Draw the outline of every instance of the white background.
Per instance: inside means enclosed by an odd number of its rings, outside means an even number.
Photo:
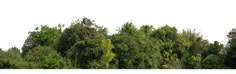
[[[209,40],[211,43],[215,40],[219,41],[225,44],[227,43],[226,35],[231,29],[236,27],[236,2],[233,0],[0,0],[0,48],[7,49],[14,46],[21,48],[25,40],[28,35],[28,32],[34,30],[34,28],[42,24],[42,25],[57,26],[57,24],[65,24],[67,28],[73,20],[80,19],[83,17],[87,17],[95,21],[97,24],[102,25],[108,28],[110,34],[114,33],[122,24],[128,21],[133,21],[134,25],[138,26],[147,24],[152,25],[157,28],[166,24],[171,26],[175,26],[180,32],[183,29],[195,29],[202,34],[204,38]]]

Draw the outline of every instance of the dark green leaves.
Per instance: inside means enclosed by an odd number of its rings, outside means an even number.
[[[208,69],[220,69],[224,67],[224,59],[221,57],[216,55],[210,54],[212,55],[208,55],[203,61],[202,67]]]

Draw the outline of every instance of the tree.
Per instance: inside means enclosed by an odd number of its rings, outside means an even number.
[[[5,53],[1,48],[0,53],[0,66],[1,70],[3,68],[5,68],[5,61],[6,57]]]
[[[23,45],[22,50],[22,52],[23,50],[22,55],[25,55],[29,50],[30,49],[34,48],[34,47],[38,46],[38,42],[37,44],[36,42],[32,40],[32,37],[28,36]]]
[[[226,65],[230,67],[235,69],[236,68],[236,64],[233,62],[236,62],[236,29],[235,28],[231,30],[227,35],[227,36],[229,40],[227,46],[228,50],[227,51],[226,61]]]
[[[212,54],[210,55],[209,55],[203,60],[202,64],[202,68],[211,69],[220,69],[224,67],[224,60],[220,57],[216,55]]]
[[[161,62],[162,68],[182,68],[180,57],[181,57],[181,54],[178,54],[178,53],[183,51],[180,51],[184,49],[179,49],[182,47],[181,42],[177,41],[178,37],[177,29],[175,27],[171,27],[167,25],[164,26],[163,26],[157,29],[152,32],[151,37],[155,39],[160,42],[159,43],[158,46],[160,47],[161,57],[162,55],[162,60]],[[180,44],[175,44],[178,43]]]
[[[83,18],[82,21],[76,20],[78,21],[73,22],[71,26],[70,27],[65,29],[62,34],[58,41],[56,48],[58,49],[58,53],[59,52],[64,56],[66,56],[66,52],[76,43],[81,40],[89,39],[92,38],[96,38],[97,36],[106,34],[106,29],[107,28],[104,28],[95,24],[94,21],[87,18]],[[106,36],[108,35],[104,35]]]
[[[203,52],[203,51],[207,52],[208,47],[208,43],[209,44],[207,40],[204,40],[200,34],[201,33],[196,33],[194,29],[193,31],[191,30],[187,30],[185,31],[184,29],[183,33],[191,43],[191,45],[189,49],[187,50],[191,52],[190,53],[195,55],[200,54],[204,53]]]
[[[123,28],[120,28],[119,32],[122,33],[127,33],[129,35],[134,35],[136,33],[137,29],[133,24],[132,22],[127,22],[121,27]]]
[[[26,54],[25,59],[26,61],[30,63],[29,66],[31,68],[37,68],[52,69],[58,69],[67,68],[71,68],[71,62],[67,59],[62,57],[58,54],[56,50],[50,47],[44,46],[39,46],[37,47],[36,47],[31,50]]]
[[[60,32],[62,27],[63,27],[63,25],[61,26],[59,23],[58,27],[60,28],[54,27],[49,27],[45,25],[41,25],[40,30],[39,29],[37,26],[34,31],[28,33],[30,34],[28,38],[26,40],[22,48],[23,52],[23,56],[24,55],[30,50],[28,49],[31,49],[38,46],[53,46],[54,42],[58,39],[56,38],[59,38],[61,32]]]
[[[159,39],[163,42],[168,41],[172,41],[176,40],[177,36],[177,29],[175,27],[171,27],[167,25],[166,25],[162,27],[160,27],[160,28],[155,30],[152,35],[152,37],[158,38]]]
[[[208,52],[208,48],[209,44],[207,40],[204,40],[200,34],[200,33],[195,32],[195,30],[191,31],[193,30],[183,30],[182,34],[181,32],[181,37],[185,38],[186,44],[185,48],[187,52],[185,52],[185,54],[183,58],[182,57],[183,63],[184,68],[191,69],[196,68],[200,68],[201,66],[201,62],[203,61],[201,61],[207,53]]]
[[[147,34],[151,34],[155,28],[151,25],[144,25],[140,27],[140,31],[141,31]]]
[[[68,52],[68,54],[74,64],[74,66],[81,68],[87,68],[85,69],[89,68],[91,69],[104,68],[109,68],[109,62],[111,61],[114,56],[114,55],[111,51],[112,47],[111,43],[109,39],[105,39],[101,38],[99,39],[92,39],[80,41],[74,44],[74,45]]]
[[[150,39],[151,35],[155,29],[153,26],[149,25],[145,25],[141,26],[138,32],[140,32],[137,34],[145,36],[145,38],[146,38]]]
[[[122,35],[113,35],[112,38],[112,42],[114,46],[113,51],[116,55],[116,60],[117,60],[115,64],[117,64],[117,68],[122,69],[139,69],[156,68],[160,68],[160,57],[161,59],[159,48],[159,47],[154,45],[158,43],[156,43],[153,41],[147,39],[145,40],[140,40],[132,36],[129,36],[125,34],[120,34]],[[142,46],[138,45],[141,44]]]
[[[69,57],[72,61],[73,65],[78,68],[107,68],[109,67],[109,63],[114,56],[111,49],[112,49],[112,45],[110,41],[110,39],[108,39],[106,33],[106,29],[102,27],[95,24],[94,21],[91,20],[87,18],[83,18],[82,22],[78,20],[78,21],[73,22],[70,28],[66,28],[59,40],[57,48],[60,53],[64,56]]]
[[[53,43],[58,36],[59,38],[60,33],[58,29],[56,28],[58,27],[49,28],[51,27],[41,25],[40,31],[37,26],[35,30],[36,31],[29,32],[31,37],[33,38],[31,39],[39,44],[39,45],[44,46],[49,46],[50,44],[54,44]]]
[[[191,68],[196,69],[200,69],[201,67],[201,55],[199,54],[197,55],[192,55],[188,60],[190,67]]]
[[[111,36],[112,43],[114,46],[113,51],[116,55],[116,56],[115,60],[114,58],[112,64],[115,65],[115,68],[124,69],[139,69],[156,68],[160,68],[160,59],[161,59],[159,47],[155,45],[159,42],[155,40],[150,38],[144,30],[145,29],[139,30],[131,23],[125,23],[120,29],[118,34],[115,34]]]
[[[214,41],[214,43],[209,45],[208,55],[209,54],[211,54],[218,55],[220,51],[224,48],[224,45],[219,43],[218,41]]]
[[[21,68],[26,68],[29,66],[27,64],[29,63],[25,62],[21,55],[20,50],[18,48],[14,47],[13,47],[9,49],[5,52],[4,51],[0,52],[1,56],[0,57],[0,68],[12,68],[13,69],[18,68],[23,69]]]

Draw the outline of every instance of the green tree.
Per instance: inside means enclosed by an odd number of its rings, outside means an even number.
[[[147,34],[151,34],[155,28],[151,25],[144,25],[140,27],[140,31],[141,31]]]
[[[219,43],[218,41],[213,41],[215,42],[209,45],[208,54],[211,54],[218,55],[220,51],[224,48],[224,45]]]
[[[171,27],[167,25],[161,27],[160,28],[155,30],[152,34],[152,37],[158,38],[159,39],[163,42],[168,41],[172,41],[176,40],[177,36],[177,29],[175,27]]]
[[[14,69],[19,68],[19,69],[26,68],[28,67],[28,63],[24,61],[22,57],[19,49],[15,47],[13,47],[9,49],[5,52],[4,51],[0,51],[1,56],[0,57],[0,61],[1,65],[0,63],[0,68],[10,68]]]
[[[60,37],[61,29],[64,26],[59,24],[58,27],[49,27],[45,25],[41,25],[40,30],[39,29],[37,26],[34,31],[28,33],[30,34],[29,36],[26,40],[22,48],[23,52],[23,56],[24,55],[30,50],[28,49],[31,49],[38,46],[50,46],[52,47],[54,43],[57,39],[58,38]]]
[[[57,43],[57,46],[56,47],[58,51],[59,52],[64,56],[65,56],[67,51],[76,43],[81,40],[89,39],[92,38],[92,39],[97,37],[98,36],[103,35],[107,33],[107,29],[101,26],[96,25],[93,20],[91,20],[87,18],[83,18],[82,21],[76,20],[78,21],[74,21],[70,27],[65,29],[62,34]],[[107,36],[106,34],[105,36]]]
[[[114,55],[111,51],[112,47],[111,43],[109,39],[99,38],[101,39],[91,39],[80,41],[74,44],[74,45],[68,52],[68,54],[75,66],[81,68],[91,68],[89,69],[93,68],[97,69],[98,68],[109,68],[109,63],[112,59],[114,56]]]
[[[136,33],[137,29],[133,24],[132,22],[127,22],[120,28],[119,32],[122,33],[127,33],[129,35],[134,35]]]
[[[112,45],[110,39],[107,38],[106,32],[106,28],[104,28],[95,24],[94,21],[87,18],[83,18],[82,21],[79,21],[79,20],[72,23],[72,25],[68,28],[66,28],[59,40],[57,48],[60,53],[64,56],[66,56],[70,58],[74,66],[78,68],[107,68],[109,67],[109,63],[112,59],[114,56],[111,49],[112,49]]]
[[[185,31],[184,29],[183,34],[185,34],[186,37],[191,41],[191,45],[189,49],[187,50],[191,52],[190,53],[194,55],[201,54],[202,54],[204,50],[206,53],[208,48],[208,44],[209,44],[207,40],[204,40],[200,34],[201,33],[196,33],[194,29],[193,31],[191,30],[187,30]]]
[[[39,30],[37,26],[35,30],[36,31],[29,32],[31,37],[33,38],[31,39],[39,44],[39,45],[44,46],[50,46],[48,45],[53,44],[56,38],[59,37],[60,33],[57,27],[50,28],[50,27],[44,25],[44,27],[42,24],[40,30]]]
[[[183,58],[181,59],[183,63],[184,68],[191,69],[196,68],[200,68],[201,66],[201,61],[208,52],[208,50],[209,44],[207,40],[204,40],[200,34],[200,33],[195,32],[195,30],[182,30],[184,31],[180,34],[181,36],[181,37],[185,38],[184,41],[186,41],[186,45],[185,48],[187,52],[185,52],[185,54]]]
[[[188,60],[190,67],[191,68],[196,69],[200,69],[201,67],[201,55],[199,53],[198,55],[194,55],[190,56],[190,58]]]
[[[122,35],[113,35],[112,38],[112,42],[114,46],[113,51],[117,56],[116,55],[116,60],[117,60],[115,64],[117,64],[117,68],[124,69],[124,68],[133,69],[137,69],[144,68],[142,69],[149,68],[159,68],[160,66],[160,57],[161,59],[159,48],[159,47],[154,45],[158,43],[155,43],[154,41],[146,39],[147,40],[140,40],[137,38],[130,36],[129,36],[125,34],[124,35],[120,34]],[[139,45],[140,43],[141,45],[141,46]]]
[[[202,68],[211,69],[220,69],[224,67],[224,62],[223,58],[216,55],[210,54],[212,55],[208,55],[205,59],[204,58],[202,64]]]
[[[150,38],[151,37],[146,36],[144,36],[148,34],[143,30],[145,29],[139,30],[131,23],[125,23],[120,29],[118,34],[111,35],[112,43],[114,46],[113,51],[116,55],[116,57],[111,64],[116,65],[116,68],[123,69],[139,69],[156,68],[160,68],[160,57],[161,59],[159,47],[154,44],[158,44],[158,41],[155,40]]]
[[[157,29],[152,32],[151,37],[157,40],[160,44],[157,45],[160,47],[160,50],[162,58],[161,62],[162,68],[182,68],[181,62],[180,58],[177,57],[181,57],[181,54],[177,54],[180,53],[178,52],[184,49],[181,49],[182,43],[179,41],[177,41],[178,37],[177,29],[175,27],[171,27],[167,25],[166,25],[164,26],[163,26]],[[177,43],[179,44],[176,44]]]
[[[236,59],[236,30],[234,27],[227,35],[227,36],[229,40],[227,46],[227,52],[226,61],[226,65],[234,69],[236,68],[236,63],[235,65]]]
[[[56,69],[69,68],[73,67],[71,66],[71,62],[67,59],[62,57],[58,54],[56,50],[50,47],[44,46],[39,46],[37,47],[36,47],[31,50],[26,54],[25,59],[26,61],[30,63],[29,66],[30,64],[30,68],[37,68],[52,69]]]

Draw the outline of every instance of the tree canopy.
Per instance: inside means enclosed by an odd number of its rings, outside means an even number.
[[[225,45],[218,41],[210,42],[206,39],[199,33],[194,30],[189,29],[179,30],[175,26],[164,25],[157,28],[151,25],[143,25],[139,27],[135,26],[132,22],[125,22],[119,29],[118,27],[118,32],[110,35],[108,35],[108,31],[106,27],[96,24],[95,21],[85,17],[80,20],[73,21],[69,27],[63,29],[64,25],[59,24],[59,25],[54,27],[50,27],[46,25],[42,25],[38,27],[36,27],[33,31],[29,31],[29,35],[26,39],[21,49],[14,47],[4,50],[0,48],[0,68],[3,69],[66,69],[124,69],[232,69],[236,68],[236,30],[234,27],[227,35],[229,42]]]

